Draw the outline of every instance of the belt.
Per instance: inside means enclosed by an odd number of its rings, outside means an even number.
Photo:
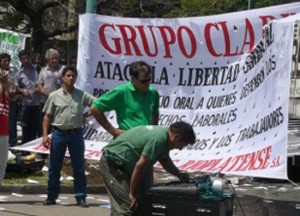
[[[125,168],[122,161],[121,162],[118,158],[111,154],[106,153],[108,152],[103,152],[103,156],[106,158],[107,162],[108,165],[113,168],[118,169],[122,171],[125,171]]]
[[[52,129],[60,133],[67,134],[72,133],[76,133],[81,132],[82,128],[67,129],[65,130],[59,128],[55,126],[52,126]]]

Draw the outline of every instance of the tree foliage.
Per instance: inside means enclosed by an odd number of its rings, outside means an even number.
[[[31,34],[31,45],[33,49],[33,52],[41,52],[43,43],[46,39],[76,30],[78,26],[78,20],[71,25],[69,25],[68,19],[72,14],[72,12],[75,13],[75,10],[70,13],[66,4],[73,1],[62,0],[58,1],[54,0],[45,1],[33,0],[6,0],[5,2],[1,2],[1,8],[7,9],[7,13],[2,13],[3,20],[5,20],[0,27],[5,28],[12,30]],[[75,18],[78,19],[77,15]]]
[[[180,17],[201,16],[212,15],[226,13],[239,11],[258,8],[277,5],[282,4],[297,2],[296,0],[240,0],[180,0],[180,7],[176,7],[170,12],[163,17]]]
[[[176,7],[180,7],[180,0],[103,0],[98,3],[97,13],[99,14],[116,16],[129,17],[144,17],[148,18],[163,17],[163,15],[170,12]]]

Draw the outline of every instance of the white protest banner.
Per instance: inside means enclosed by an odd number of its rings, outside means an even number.
[[[286,178],[286,158],[288,110],[288,101],[289,79],[293,32],[293,22],[283,27],[275,22],[263,30],[263,26],[273,19],[279,19],[300,11],[300,3],[214,16],[173,19],[137,19],[101,16],[90,14],[80,16],[79,63],[80,76],[78,86],[97,96],[116,86],[129,80],[128,65],[132,62],[139,59],[148,62],[154,69],[152,84],[160,91],[160,112],[159,124],[167,126],[176,121],[183,120],[192,124],[197,133],[197,140],[196,144],[181,151],[172,151],[172,158],[181,169],[200,171],[218,172],[254,176],[261,176],[273,178]],[[87,138],[93,142],[99,142],[102,146],[106,144],[98,134]]]
[[[25,34],[19,33],[12,31],[0,28],[0,53],[8,53],[11,57],[11,66],[15,66],[13,67],[18,68],[20,67],[20,62],[18,56],[19,51],[20,51],[25,48],[26,37],[28,37]]]
[[[11,147],[10,149],[24,151],[39,153],[44,154],[49,154],[49,149],[44,147],[42,142],[42,138],[38,138],[38,139],[31,141],[20,146]],[[85,141],[85,159],[98,160],[99,160],[100,157],[102,153],[101,152],[101,148],[93,142],[89,141]],[[84,136],[85,138],[91,135],[93,133],[98,131],[92,127],[85,125],[83,129]],[[104,133],[107,138],[105,141],[108,142],[111,138],[110,134],[104,131],[99,133],[101,134]],[[66,157],[69,157],[69,153],[67,150],[66,155]],[[95,123],[95,127],[97,128],[99,127],[97,123]]]
[[[291,19],[280,19],[300,12],[300,3],[296,3],[261,9],[213,16],[171,19],[140,19],[113,17],[88,14],[80,16],[78,63],[79,74],[77,86],[97,96],[102,94],[116,86],[130,80],[128,65],[135,60],[143,60],[153,66],[152,84],[160,92],[160,111],[159,124],[165,126],[177,121],[182,120],[192,124],[197,134],[197,143],[181,151],[171,151],[171,157],[180,169],[196,171],[213,172],[262,177],[286,179],[286,162],[289,85],[294,22],[299,16],[291,16]],[[92,154],[99,156],[99,151],[112,137],[100,127],[91,128],[87,127],[85,134],[87,149],[94,148],[98,152]],[[274,19],[281,20],[286,22],[275,22],[263,28],[268,22]],[[115,122],[115,115],[108,112],[108,119]]]

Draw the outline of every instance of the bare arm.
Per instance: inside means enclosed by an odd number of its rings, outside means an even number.
[[[114,137],[116,137],[125,131],[122,130],[117,128],[114,128],[110,122],[107,119],[103,112],[98,109],[97,108],[92,106],[90,109],[90,113],[94,116],[98,123]]]
[[[152,114],[152,125],[158,125],[159,114]]]
[[[48,133],[50,126],[50,124],[52,120],[52,116],[49,114],[45,113],[43,120],[43,144],[45,148],[49,148],[51,143],[51,139],[52,138],[48,137]]]
[[[0,82],[0,97],[2,97],[4,91],[4,87],[2,82]]]
[[[138,161],[135,166],[131,177],[130,188],[129,196],[131,201],[131,205],[130,208],[132,209],[136,205],[137,201],[136,193],[137,189],[141,184],[148,170],[150,163],[150,159],[147,157],[143,155],[142,155]]]
[[[36,90],[37,91],[43,95],[47,97],[49,96],[49,92],[45,90],[43,86],[40,84],[38,84]]]
[[[91,108],[93,101],[97,100],[96,99],[95,97],[87,93],[85,93],[85,101],[88,101],[87,104],[88,107]],[[92,115],[92,114],[91,110],[89,110],[83,114],[83,123],[86,124],[87,124],[87,118],[91,117]]]
[[[17,86],[16,91],[17,89],[17,93],[23,94],[24,96],[28,96],[29,94],[29,90],[25,88],[18,88]]]
[[[92,114],[90,110],[86,112],[83,114],[83,124],[87,124],[88,126],[88,122],[87,117],[88,119],[91,115],[92,117]]]
[[[92,116],[92,114],[90,110],[89,111],[84,113],[83,116],[84,118],[88,118],[88,117]]]
[[[189,175],[186,173],[181,172],[174,164],[170,157],[166,158],[163,158],[165,159],[159,161],[165,170],[173,175],[177,176],[181,181],[188,181],[189,179]]]

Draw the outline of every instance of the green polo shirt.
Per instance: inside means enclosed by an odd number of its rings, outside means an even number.
[[[76,88],[74,90],[70,95],[62,89],[64,88],[60,88],[50,94],[43,108],[43,112],[52,115],[52,120],[51,125],[59,128],[65,130],[83,127],[83,114],[85,107],[90,106],[94,100],[93,96]]]
[[[133,170],[136,163],[142,155],[144,155],[150,158],[152,164],[156,163],[160,159],[169,155],[169,149],[167,143],[167,138],[168,128],[160,126],[147,125],[149,126],[138,126],[123,133],[103,148],[103,151],[109,154],[113,155],[123,162],[126,169],[131,174]]]
[[[115,110],[117,117],[117,122],[120,129],[127,130],[140,125],[148,125],[152,124],[152,114],[159,114],[159,95],[156,89],[150,86],[147,92],[143,93],[138,90],[133,86],[131,82],[128,82],[117,87],[102,95],[94,102],[92,106],[96,107],[102,112]]]

